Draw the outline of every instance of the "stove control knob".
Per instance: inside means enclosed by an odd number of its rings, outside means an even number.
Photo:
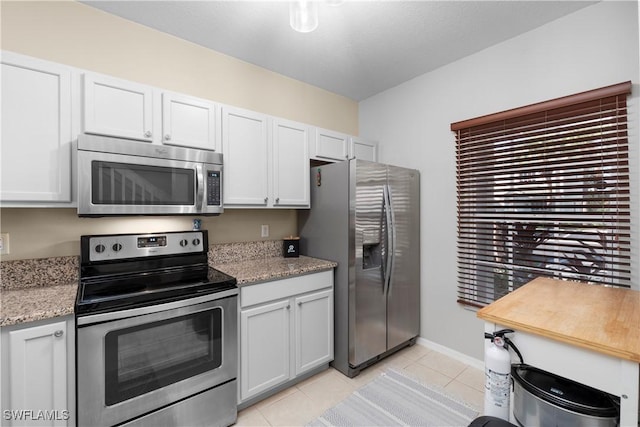
[[[105,251],[106,247],[102,244],[99,244],[95,246],[95,251],[98,253],[103,253]]]
[[[112,247],[113,251],[118,252],[122,249],[122,245],[119,243],[114,243]]]
[[[194,238],[192,242],[194,246],[198,246],[200,243],[200,239],[196,238]]]
[[[188,241],[185,239],[181,239],[179,243],[181,247],[186,247],[188,245]]]

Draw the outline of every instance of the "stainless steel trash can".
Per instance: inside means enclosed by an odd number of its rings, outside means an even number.
[[[614,396],[573,381],[527,365],[512,365],[512,375],[514,382],[514,395],[513,412],[516,420],[520,426],[529,427],[539,426],[550,427],[617,427],[619,418],[619,401]]]

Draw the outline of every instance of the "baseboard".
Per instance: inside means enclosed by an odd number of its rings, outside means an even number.
[[[471,357],[463,353],[454,350],[442,345],[418,336],[417,344],[422,345],[424,347],[437,351],[446,355],[461,362],[483,371],[484,371],[484,361]]]

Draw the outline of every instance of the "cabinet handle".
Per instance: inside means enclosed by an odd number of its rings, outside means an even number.
[[[290,309],[290,305],[287,305],[286,308],[288,311]]]
[[[264,201],[265,204],[268,203],[268,197],[266,197],[265,196]]]
[[[56,331],[55,331],[53,335],[58,338],[63,336],[64,333],[63,330],[58,330]]]
[[[275,203],[278,204],[279,204],[279,199],[280,201],[279,197],[275,199]]]
[[[171,135],[167,134],[168,135],[165,135],[164,139],[168,141],[171,140]]]
[[[146,131],[144,134],[145,137],[150,138],[152,135],[151,131]]]
[[[299,305],[297,306],[302,306],[303,302],[301,301],[300,300],[297,304]]]

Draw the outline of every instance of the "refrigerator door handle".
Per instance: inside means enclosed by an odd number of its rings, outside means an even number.
[[[391,222],[388,228],[388,232],[391,238],[391,243],[389,253],[390,266],[389,269],[389,276],[387,288],[387,293],[390,292],[393,284],[392,279],[394,275],[395,267],[396,236],[395,208],[393,203],[392,192],[391,187],[387,185],[387,205],[389,209]]]
[[[392,223],[392,213],[391,209],[388,185],[383,185],[383,208],[385,213],[386,223],[385,231],[386,255],[386,260],[384,266],[384,271],[383,294],[387,295],[389,289],[392,270],[393,238],[391,230],[393,226]]]

